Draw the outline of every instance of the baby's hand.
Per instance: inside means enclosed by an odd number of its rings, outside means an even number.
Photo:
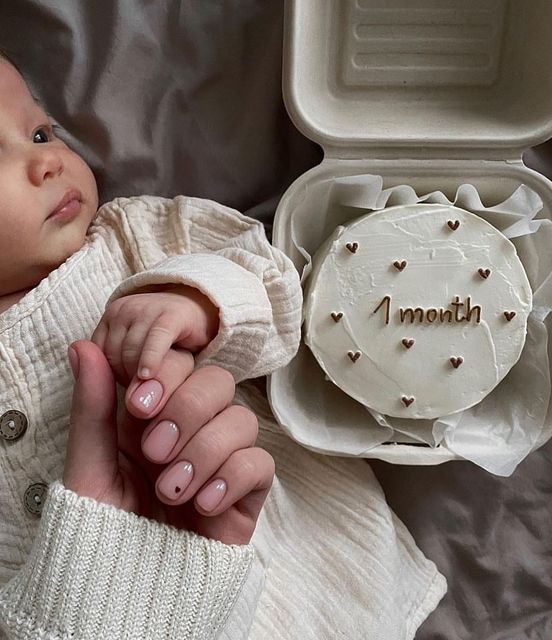
[[[143,287],[139,292],[116,300],[109,304],[93,334],[91,339],[104,353],[120,385],[127,387],[137,377],[142,379],[155,378],[169,349],[174,345],[192,352],[201,351],[218,333],[218,308],[196,288],[183,285],[168,284]]]

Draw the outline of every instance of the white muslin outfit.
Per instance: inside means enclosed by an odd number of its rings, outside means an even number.
[[[216,364],[230,370],[237,383],[269,373],[289,362],[299,345],[302,297],[298,274],[288,257],[268,243],[262,224],[216,202],[195,198],[142,196],[116,199],[100,208],[88,231],[85,245],[0,316],[0,425],[6,433],[8,417],[24,416],[26,431],[15,439],[0,437],[0,639],[136,640],[163,639],[283,640],[338,639],[401,640],[411,638],[447,590],[444,578],[418,548],[404,526],[389,509],[379,485],[365,460],[322,456],[300,446],[284,434],[271,415],[264,395],[250,382],[237,387],[235,402],[249,406],[260,417],[258,445],[268,450],[276,461],[276,475],[250,545],[227,545],[75,494],[62,485],[73,385],[66,347],[76,340],[89,339],[110,302],[149,284],[180,283],[198,287],[219,308],[220,328],[216,338],[196,356],[196,365]],[[46,487],[38,513],[27,507],[35,486]],[[119,402],[126,391],[118,386]]]

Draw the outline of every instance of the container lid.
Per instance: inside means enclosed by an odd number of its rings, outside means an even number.
[[[549,27],[552,22],[552,2],[547,0],[349,0],[287,0],[286,7],[283,90],[287,109],[296,126],[308,137],[320,143],[330,155],[362,156],[375,149],[406,149],[414,155],[422,148],[439,158],[445,151],[452,155],[482,155],[475,150],[487,150],[489,157],[518,158],[524,149],[552,137],[552,40]]]

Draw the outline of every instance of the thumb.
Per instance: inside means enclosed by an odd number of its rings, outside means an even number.
[[[65,487],[74,491],[80,495],[98,498],[116,476],[118,467],[117,426],[117,398],[115,378],[109,364],[100,348],[93,341],[81,340],[70,344],[67,357],[72,350],[76,352],[77,358],[74,374],[76,378],[73,393],[69,432],[63,481]]]

